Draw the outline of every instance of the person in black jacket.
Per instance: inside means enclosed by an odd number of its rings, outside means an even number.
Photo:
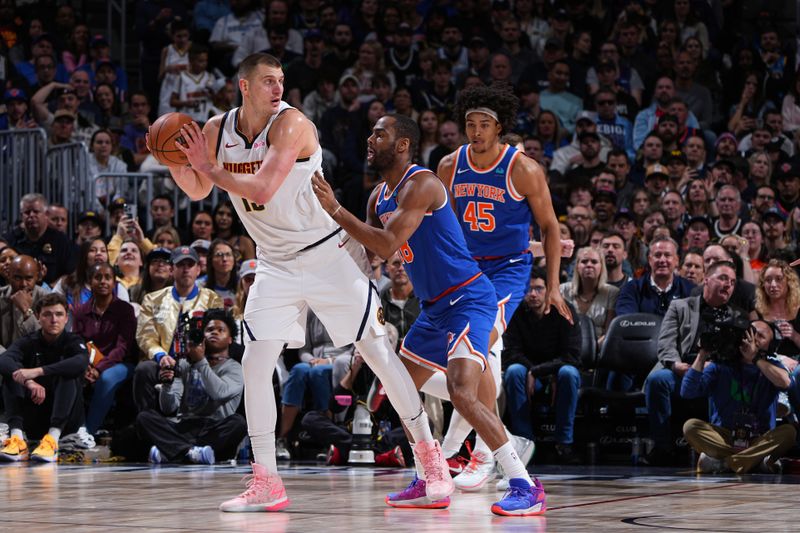
[[[64,331],[68,320],[67,304],[62,294],[50,293],[36,302],[35,311],[42,329],[18,339],[0,356],[0,374],[4,378],[2,392],[11,433],[0,451],[0,460],[19,461],[28,459],[28,447],[23,438],[23,428],[29,437],[36,438],[44,434],[38,446],[31,455],[31,459],[46,462],[55,462],[58,457],[58,441],[63,431],[75,432],[83,425],[82,382],[84,373],[89,363],[87,351],[81,336]]]
[[[381,302],[385,320],[396,327],[402,340],[421,312],[419,299],[415,296],[412,285],[404,268],[402,259],[398,251],[386,262],[386,271],[392,283],[380,292]]]
[[[554,385],[556,389],[555,403],[556,417],[556,449],[560,462],[575,463],[578,459],[572,450],[574,421],[581,378],[579,374],[581,338],[580,326],[576,319],[572,325],[557,312],[546,308],[546,275],[543,269],[535,266],[532,270],[530,289],[523,302],[513,316],[503,339],[504,345],[502,360],[504,370],[503,381],[510,417],[510,428],[513,433],[529,439],[534,439],[530,413],[530,401],[534,394]],[[576,310],[570,305],[571,315],[576,316]]]

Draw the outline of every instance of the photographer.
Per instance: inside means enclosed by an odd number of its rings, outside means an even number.
[[[699,341],[708,324],[703,318],[712,315],[722,317],[742,316],[743,312],[729,305],[736,281],[735,265],[728,261],[719,261],[708,266],[700,295],[672,301],[663,319],[658,340],[658,362],[646,380],[644,388],[651,435],[655,445],[652,452],[641,460],[647,465],[667,465],[674,462],[672,439],[670,429],[670,421],[673,399],[678,397],[682,380],[699,349]]]
[[[137,323],[136,340],[147,358],[135,367],[133,383],[134,400],[139,411],[157,407],[157,392],[155,387],[159,380],[159,369],[166,367],[174,367],[177,359],[183,356],[175,339],[186,316],[191,316],[194,312],[223,307],[222,299],[211,290],[197,287],[196,282],[200,272],[199,259],[196,252],[188,246],[182,246],[173,250],[171,258],[174,282],[172,286],[147,294],[143,299]]]
[[[174,369],[162,367],[159,374],[163,383],[159,397],[160,410],[148,409],[139,413],[136,423],[139,436],[152,444],[149,457],[150,462],[157,463],[185,459],[194,463],[213,464],[217,456],[228,458],[234,457],[238,445],[247,433],[245,418],[236,412],[242,398],[244,383],[241,365],[229,357],[229,349],[237,332],[237,327],[232,317],[222,309],[211,309],[205,313],[201,326],[189,332],[189,348],[186,358],[178,361]]]
[[[726,360],[723,353],[718,361],[706,364],[710,354],[703,348],[686,374],[681,387],[681,396],[688,399],[710,397],[711,423],[696,419],[689,419],[683,426],[684,437],[700,455],[697,466],[698,472],[715,473],[730,470],[738,474],[748,473],[755,468],[768,473],[781,473],[780,458],[794,445],[796,434],[795,428],[788,424],[775,427],[777,395],[790,387],[791,381],[788,372],[775,356],[773,350],[775,334],[771,326],[763,320],[756,320],[746,332],[733,360]]]

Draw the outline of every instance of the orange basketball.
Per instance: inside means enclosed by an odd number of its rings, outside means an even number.
[[[149,128],[149,141],[152,155],[162,164],[168,166],[182,166],[187,164],[187,157],[175,146],[175,141],[182,142],[181,129],[185,124],[191,123],[193,119],[184,113],[172,112],[163,115],[156,120]]]

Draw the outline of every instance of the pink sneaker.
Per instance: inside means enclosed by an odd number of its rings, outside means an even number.
[[[432,501],[426,494],[426,481],[418,479],[415,475],[409,486],[402,491],[388,494],[385,498],[385,502],[390,506],[398,508],[446,509],[450,503],[449,497],[436,501]]]
[[[449,472],[449,466],[443,454],[439,442],[434,440],[417,443],[414,448],[415,456],[422,466],[425,475],[426,487],[426,493],[429,498],[434,501],[445,499],[454,491],[455,487],[454,482]]]
[[[227,512],[272,512],[279,511],[287,507],[290,503],[281,479],[279,475],[269,473],[264,466],[252,462],[253,474],[247,481],[247,489],[237,497],[224,502],[219,507],[220,511]]]

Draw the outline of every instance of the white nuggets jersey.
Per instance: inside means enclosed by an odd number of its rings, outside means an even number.
[[[177,92],[181,101],[193,101],[195,105],[180,108],[180,111],[190,116],[193,120],[202,124],[208,120],[209,109],[212,105],[211,96],[212,86],[215,80],[214,76],[208,72],[204,72],[196,76],[187,71],[182,71],[179,76]]]
[[[298,159],[284,182],[269,203],[260,205],[231,193],[230,197],[242,222],[257,245],[259,259],[281,258],[295,253],[329,236],[340,228],[323,209],[312,189],[311,178],[315,171],[321,171],[322,151],[319,146],[310,157]],[[294,108],[282,101],[278,113],[271,117],[263,131],[250,143],[237,129],[239,108],[232,109],[223,116],[216,151],[218,163],[235,176],[255,174],[265,158],[269,148],[268,133],[274,121],[282,112]]]

